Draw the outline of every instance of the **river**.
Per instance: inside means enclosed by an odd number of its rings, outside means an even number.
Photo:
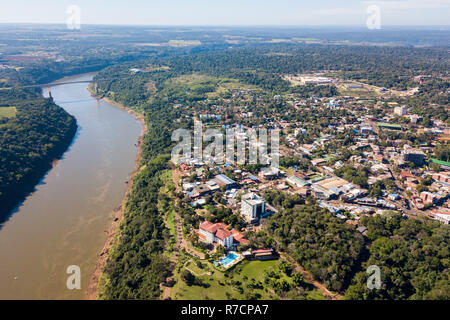
[[[93,98],[87,90],[87,83],[73,83],[75,84],[52,85],[50,89],[54,101],[77,119],[78,131],[71,145],[62,158],[45,176],[32,194],[14,210],[9,220],[0,226],[0,299],[84,299],[86,290],[96,264],[97,257],[106,240],[106,232],[114,217],[114,208],[121,203],[127,187],[126,181],[134,168],[137,151],[136,143],[142,131],[142,126],[131,114],[109,103]],[[73,265],[79,266],[81,271],[81,290],[67,288],[66,281],[70,275],[66,273],[67,267]],[[90,80],[94,74],[86,74],[62,79],[58,82]],[[44,96],[49,90],[44,88]]]

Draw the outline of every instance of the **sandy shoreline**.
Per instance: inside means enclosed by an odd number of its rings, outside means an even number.
[[[109,256],[110,250],[113,244],[114,237],[120,234],[117,232],[120,224],[122,222],[125,205],[127,199],[133,183],[134,178],[137,172],[141,158],[142,140],[147,131],[147,127],[143,115],[139,114],[132,110],[118,103],[107,98],[103,98],[101,99],[117,107],[122,109],[131,114],[142,124],[142,131],[137,143],[138,145],[138,150],[135,162],[135,166],[129,177],[126,191],[120,205],[114,209],[115,214],[112,222],[107,232],[107,238],[104,246],[98,256],[97,262],[86,292],[86,298],[89,300],[96,300],[98,295],[98,284],[101,277],[104,267]],[[98,98],[93,93],[89,90],[94,98]]]

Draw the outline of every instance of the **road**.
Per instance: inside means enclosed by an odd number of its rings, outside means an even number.
[[[181,217],[176,209],[179,199],[175,197],[175,217],[176,239],[176,245],[174,251],[170,260],[170,264],[174,266],[177,262],[180,249],[185,249],[189,253],[201,259],[205,258],[204,254],[191,249],[183,235],[182,228],[182,221]],[[181,178],[181,173],[173,164],[172,169],[172,178],[176,193],[179,193],[181,190],[179,182]],[[171,287],[164,287],[163,299],[165,300],[170,298],[171,291]],[[166,282],[173,280],[173,275],[168,278]]]
[[[343,298],[343,296],[342,295],[337,293],[335,294],[331,292],[321,283],[314,279],[314,277],[307,271],[296,261],[288,254],[285,252],[281,252],[280,255],[287,260],[293,265],[295,266],[295,270],[299,272],[303,275],[303,278],[315,286],[318,291],[325,297],[332,300],[339,300]]]

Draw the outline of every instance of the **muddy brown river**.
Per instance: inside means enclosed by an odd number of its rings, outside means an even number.
[[[47,174],[31,195],[11,213],[10,218],[0,226],[0,299],[84,299],[86,290],[94,269],[98,255],[106,240],[106,231],[110,225],[114,216],[114,208],[120,204],[127,188],[126,182],[135,165],[137,150],[136,143],[142,131],[141,124],[132,115],[113,105],[93,98],[87,90],[88,83],[75,83],[50,86],[51,92],[55,102],[76,118],[79,127],[73,142],[60,161]],[[81,290],[67,288],[66,283],[68,276],[66,270],[69,265],[79,266],[81,271]],[[94,75],[87,74],[59,80],[60,82],[90,80]],[[47,95],[46,88],[43,95]]]

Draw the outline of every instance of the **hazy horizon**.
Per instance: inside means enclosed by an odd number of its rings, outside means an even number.
[[[301,0],[280,0],[276,2],[267,0],[230,0],[226,2],[199,0],[184,1],[180,0],[154,1],[130,0],[125,3],[105,0],[92,1],[82,0],[61,1],[43,0],[38,2],[26,0],[17,0],[13,2],[0,4],[0,23],[55,24],[65,24],[69,16],[68,9],[71,5],[76,5],[80,10],[81,24],[92,25],[166,26],[267,26],[276,27],[303,26],[307,27],[318,26],[365,26],[368,16],[367,9],[371,6],[379,7],[381,26],[449,26],[450,6],[450,0],[397,0],[371,1],[351,0],[340,2],[328,0],[313,2]]]

